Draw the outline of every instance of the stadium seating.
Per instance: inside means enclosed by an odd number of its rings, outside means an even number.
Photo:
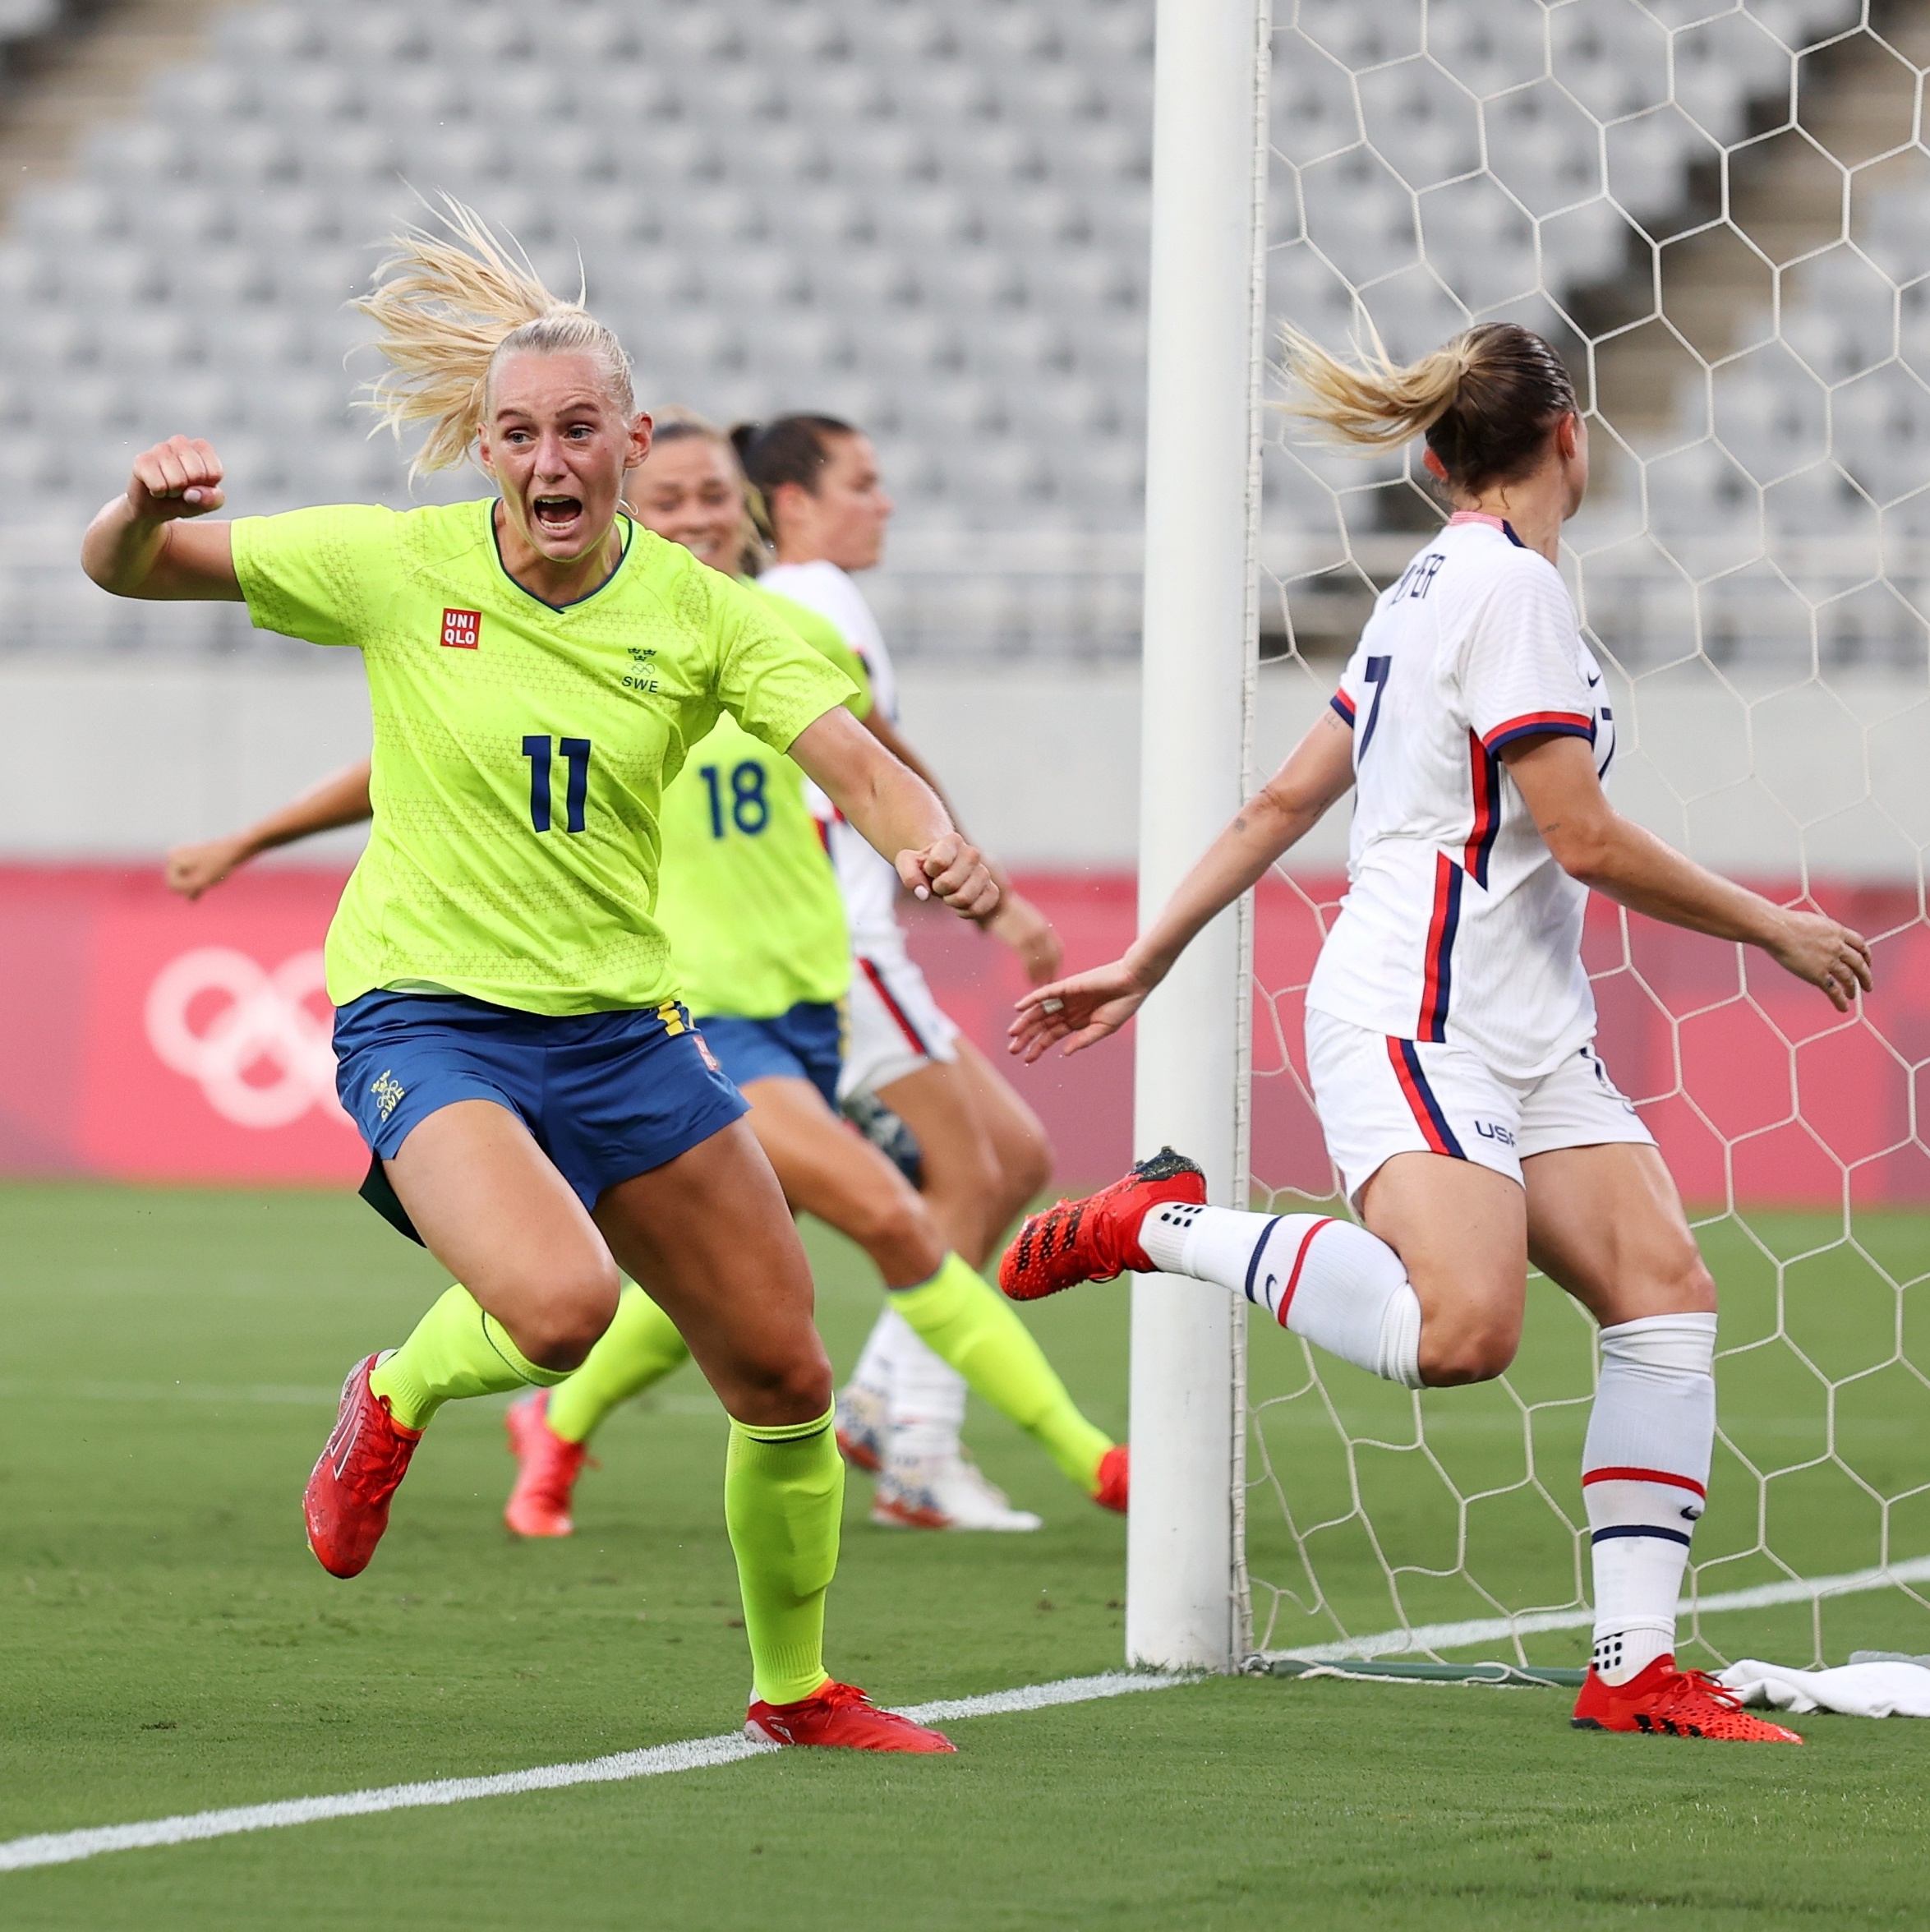
[[[518,234],[554,286],[577,281],[631,346],[647,399],[729,417],[815,407],[859,416],[891,452],[903,528],[916,533],[1130,532],[1140,515],[1151,59],[1150,0],[985,0],[963,10],[919,0],[555,0],[540,10],[498,0],[266,0],[220,16],[203,60],[157,76],[141,118],[95,132],[75,181],[24,194],[0,251],[0,333],[15,350],[4,401],[19,431],[52,452],[42,490],[0,517],[65,532],[117,484],[133,448],[177,428],[220,432],[239,505],[261,510],[352,491],[408,500],[403,458],[349,407],[367,330],[343,304],[366,283],[378,237],[440,188]],[[1270,288],[1274,310],[1329,338],[1353,326],[1355,290],[1398,351],[1497,307],[1524,313],[1541,262],[1564,288],[1615,272],[1631,221],[1679,201],[1688,163],[1739,130],[1748,98],[1786,76],[1788,56],[1746,21],[1679,37],[1673,105],[1653,15],[1623,0],[1579,0],[1555,16],[1543,76],[1544,10],[1529,0],[1434,0],[1427,54],[1355,81],[1341,65],[1418,52],[1419,9],[1405,0],[1303,0],[1295,58],[1278,62],[1273,138],[1301,171],[1301,194],[1278,198]],[[1332,523],[1322,477],[1359,482],[1361,469],[1320,458],[1272,466],[1271,524]],[[33,594],[85,636],[131,643],[167,629],[47,583]],[[1780,0],[1796,37],[1849,16],[1850,0]],[[1774,436],[1774,406],[1744,385],[1732,405],[1749,436]],[[1923,432],[1886,389],[1883,450],[1900,451]],[[32,549],[23,528],[0,558]]]

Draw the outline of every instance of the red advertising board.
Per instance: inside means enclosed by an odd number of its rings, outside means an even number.
[[[91,1174],[154,1181],[353,1183],[366,1156],[335,1100],[319,951],[343,876],[335,870],[262,868],[242,874],[196,906],[169,896],[152,869],[0,867],[0,1173]],[[1930,1157],[1913,1128],[1920,1068],[1930,1063],[1930,931],[1907,891],[1821,889],[1829,907],[1875,937],[1878,988],[1859,1014],[1845,1017],[1760,957],[1591,906],[1587,950],[1602,1013],[1601,1050],[1624,1090],[1640,1102],[1688,1197],[1824,1204],[1930,1201]],[[1301,994],[1340,882],[1325,878],[1266,884],[1257,921],[1253,1169],[1266,1184],[1324,1192],[1327,1167],[1301,1077]],[[1129,1040],[1012,1074],[1051,1132],[1068,1182],[1109,1177],[1131,1156],[1131,1061]],[[1021,975],[1002,946],[944,915],[919,910],[911,940],[941,1001],[986,1052],[998,1054]],[[1073,968],[1115,957],[1134,929],[1134,883],[1120,874],[1050,874],[1020,881],[1058,925]]]

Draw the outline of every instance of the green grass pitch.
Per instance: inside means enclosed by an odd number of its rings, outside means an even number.
[[[363,1579],[329,1580],[302,1547],[297,1496],[332,1415],[333,1387],[357,1351],[399,1339],[442,1277],[353,1201],[329,1196],[0,1187],[0,1837],[444,1775],[497,1772],[730,1729],[749,1679],[721,1518],[721,1419],[689,1370],[606,1430],[569,1543],[516,1546],[497,1515],[509,1469],[495,1403],[444,1411],[403,1492],[389,1538]],[[1240,1681],[958,1725],[956,1759],[871,1761],[801,1753],[661,1779],[392,1814],[0,1875],[0,1925],[28,1928],[638,1928],[1384,1927],[1918,1925],[1929,1889],[1930,1726],[1813,1718],[1803,1750],[1727,1748],[1573,1734],[1560,1693]],[[985,1691],[1116,1667],[1121,1658],[1123,1525],[1082,1504],[998,1418],[974,1413],[971,1434],[992,1473],[1049,1520],[1037,1537],[945,1538],[871,1530],[855,1482],[832,1619],[833,1667],[894,1702]],[[1097,1418],[1124,1427],[1124,1298],[1103,1289],[1036,1311],[1039,1329]],[[852,1251],[814,1236],[823,1326],[841,1368],[850,1363],[877,1298]],[[1868,1411],[1868,1448],[1888,1467],[1930,1456],[1901,1395],[1897,1413]],[[1930,1221],[1888,1217],[1889,1264],[1913,1275],[1930,1263]],[[1762,1288],[1740,1248],[1715,1254],[1735,1317],[1757,1318]],[[1820,1492],[1807,1546],[1847,1568],[1862,1529],[1831,1538],[1835,1492]],[[1806,1426],[1808,1397],[1766,1376],[1758,1406],[1765,1429]],[[1453,1438],[1468,1481],[1506,1431]],[[1828,1332],[1856,1322],[1850,1283]],[[1322,1569],[1353,1589],[1341,1544]],[[1262,1381],[1285,1372],[1256,1335]],[[1725,1475],[1706,1532],[1721,1537]]]

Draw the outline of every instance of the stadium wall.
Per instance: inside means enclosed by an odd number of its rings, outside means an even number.
[[[237,827],[366,750],[368,711],[357,666],[320,653],[279,663],[90,657],[57,669],[43,658],[0,666],[0,705],[16,755],[0,762],[0,1172],[110,1174],[133,1178],[341,1183],[355,1178],[361,1153],[334,1102],[318,948],[357,835],[339,834],[248,872],[196,907],[164,892],[156,861],[169,844]],[[1694,679],[1651,676],[1617,696],[1619,717],[1634,721],[1614,782],[1624,808],[1721,867],[1790,893],[1798,837],[1779,795],[1840,800],[1805,828],[1814,889],[1884,943],[1868,1023],[1840,1024],[1820,999],[1764,965],[1742,980],[1733,949],[1638,923],[1625,957],[1613,911],[1597,904],[1589,935],[1610,1064],[1647,1109],[1691,1196],[1802,1202],[1930,1200],[1930,1161],[1911,1137],[1913,1066],[1930,1056],[1930,931],[1916,920],[1916,848],[1930,836],[1930,764],[1915,749],[1914,687],[1875,672],[1836,671],[1831,683],[1743,688],[1701,665]],[[913,663],[904,678],[907,728],[950,783],[966,824],[1015,865],[1062,930],[1075,966],[1116,955],[1131,933],[1140,694],[1132,670],[1098,664],[954,669]],[[1068,1180],[1107,1176],[1129,1155],[1131,1054],[1111,1050],[1017,1074],[1054,1136]],[[1257,1015],[1255,1171],[1319,1192],[1328,1184],[1318,1135],[1295,1076],[1300,1015],[1290,994]],[[1259,927],[1258,984],[1302,984],[1319,936],[1311,907],[1338,897],[1346,827],[1338,815],[1296,857],[1296,889],[1270,881]],[[927,917],[914,941],[946,1003],[988,1051],[997,1052],[1019,978],[1008,953],[972,932]],[[1331,670],[1287,663],[1264,672],[1257,745],[1263,765],[1280,758],[1324,704]],[[1880,826],[1857,802],[1884,800]]]
[[[0,865],[0,1173],[100,1175],[149,1182],[352,1183],[366,1157],[334,1100],[320,945],[345,874],[340,867],[257,867],[195,906],[169,896],[152,865]],[[1588,936],[1609,1062],[1654,1127],[1687,1194],[1702,1203],[1738,1200],[1813,1206],[1930,1201],[1930,1157],[1912,1137],[1913,1066],[1930,1057],[1930,937],[1905,888],[1869,885],[1830,888],[1831,906],[1872,931],[1896,934],[1878,948],[1880,984],[1864,1021],[1839,1021],[1819,997],[1767,967],[1740,981],[1734,950],[1637,920],[1626,949],[1613,911],[1596,901]],[[1117,1047],[1013,1072],[1052,1133],[1066,1181],[1107,1178],[1130,1159],[1131,1057]],[[1297,996],[1263,1001],[1255,1019],[1254,1169],[1273,1182],[1324,1194],[1327,1165],[1300,1075],[1301,1023]],[[920,908],[913,917],[913,944],[942,1002],[985,1051],[997,1055],[1020,979],[1011,954],[977,932]],[[1132,934],[1135,892],[1130,872],[1099,869],[1026,872],[1020,882],[1057,923],[1075,967],[1116,956]],[[1264,987],[1304,985],[1319,940],[1315,907],[1338,898],[1340,875],[1310,869],[1263,890],[1256,937],[1256,976]]]

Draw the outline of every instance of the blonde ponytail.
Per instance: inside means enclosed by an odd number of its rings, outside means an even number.
[[[1453,405],[1470,365],[1468,339],[1464,334],[1410,366],[1396,365],[1377,339],[1352,363],[1339,360],[1290,323],[1282,329],[1283,356],[1288,381],[1299,394],[1280,406],[1285,413],[1314,425],[1320,440],[1368,454],[1399,447],[1429,429]]]
[[[1421,434],[1454,488],[1471,493],[1526,474],[1545,458],[1550,432],[1564,415],[1579,412],[1573,380],[1545,339],[1515,323],[1477,324],[1412,365],[1397,365],[1377,339],[1351,363],[1335,357],[1291,324],[1283,329],[1283,356],[1293,394],[1280,406],[1284,413],[1311,424],[1320,440],[1365,454],[1396,450]]]
[[[544,285],[518,245],[500,240],[475,210],[445,195],[438,218],[451,239],[412,224],[390,238],[394,251],[377,269],[375,289],[354,305],[381,330],[377,345],[391,367],[368,385],[364,403],[398,437],[404,426],[427,422],[430,431],[411,463],[411,477],[458,466],[468,456],[486,416],[490,378],[498,357],[514,351],[587,353],[601,365],[612,399],[627,417],[634,408],[630,362],[613,332],[587,313],[581,301],[560,302]]]

